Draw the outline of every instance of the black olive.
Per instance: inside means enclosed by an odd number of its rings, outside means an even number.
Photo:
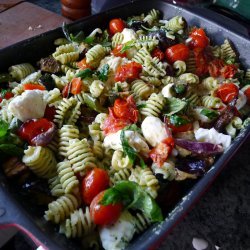
[[[135,31],[142,29],[144,28],[142,27],[148,28],[148,23],[147,23],[143,21],[132,21],[130,25],[128,26]]]
[[[55,83],[51,75],[52,74],[46,73],[40,77],[39,82],[43,84],[46,88],[47,90],[51,90],[55,88]]]
[[[166,32],[164,30],[160,29],[161,30],[153,31],[149,32],[148,35],[149,36],[156,36],[156,37],[159,41],[159,46],[161,50],[165,51],[166,49],[167,48],[174,45],[175,43],[176,45],[176,39],[171,39],[166,36]]]

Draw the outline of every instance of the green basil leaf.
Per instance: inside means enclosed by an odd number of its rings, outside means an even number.
[[[127,50],[133,47],[134,47],[135,42],[136,41],[132,40],[127,42],[122,46],[122,50],[121,48],[120,53],[123,53]]]
[[[136,126],[136,124],[134,124],[126,126],[123,130],[126,131],[127,130],[140,132],[141,134],[141,129]]]
[[[84,40],[85,43],[90,44],[94,43],[95,38],[93,37],[86,37]]]
[[[138,157],[140,161],[140,165],[143,169],[147,168],[147,166],[142,157],[138,155]]]
[[[172,115],[179,112],[185,108],[187,104],[187,102],[182,100],[178,98],[172,97],[168,98],[167,97],[166,105],[164,111],[165,115]]]
[[[100,104],[99,100],[91,96],[91,95],[87,93],[83,93],[83,96],[85,104],[91,109],[96,111],[100,113],[104,112],[105,113],[106,113],[106,109]]]
[[[23,151],[24,151],[22,148],[17,146],[13,144],[1,144],[0,147],[0,154],[2,151],[2,153],[13,156],[21,156],[23,155]]]
[[[91,69],[87,68],[86,69],[79,71],[76,75],[76,77],[80,77],[82,79],[89,77],[91,77],[93,74],[94,73]]]
[[[139,108],[139,110],[146,107],[146,103],[142,103],[137,105],[136,106],[138,110]]]
[[[201,110],[200,113],[201,114],[207,117],[211,120],[212,120],[218,117],[219,113],[217,111],[205,108]]]
[[[84,41],[85,41],[85,36],[83,31],[78,32],[75,36],[72,34],[70,34],[71,41],[73,42],[80,43]]]
[[[234,64],[236,62],[236,58],[234,57],[229,57],[225,58],[226,65],[227,64]]]
[[[143,190],[137,183],[129,181],[121,181],[116,183],[113,187],[105,191],[101,204],[107,205],[122,202],[125,207],[126,208],[137,209],[143,212],[147,217],[151,219],[152,222],[156,222],[161,221],[163,220],[163,216],[160,208],[152,197]]]
[[[0,137],[4,137],[7,133],[8,132],[9,124],[2,120],[0,120]]]
[[[177,127],[180,126],[190,123],[190,121],[181,117],[177,115],[171,115],[170,118],[170,123],[175,126]]]
[[[179,84],[174,86],[174,90],[177,94],[181,94],[185,92],[186,90],[186,86],[183,84]]]
[[[109,66],[110,65],[106,64],[97,72],[97,75],[99,79],[99,80],[103,81],[107,81],[109,72]]]

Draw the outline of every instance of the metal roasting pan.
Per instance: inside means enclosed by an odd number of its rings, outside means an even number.
[[[97,27],[103,28],[106,27],[110,19],[116,17],[126,18],[126,17],[146,12],[153,8],[160,10],[165,18],[170,18],[176,15],[182,15],[187,20],[189,25],[196,25],[205,28],[212,41],[219,44],[223,42],[225,38],[229,38],[234,44],[240,55],[240,60],[245,68],[250,67],[250,43],[248,31],[244,26],[226,17],[220,15],[210,10],[197,7],[179,7],[162,1],[154,0],[149,1],[145,0],[130,3],[80,20],[70,24],[70,32],[76,32],[83,29],[86,34]],[[80,245],[76,242],[67,239],[58,233],[56,228],[52,224],[48,223],[37,213],[37,209],[26,202],[24,202],[21,196],[14,192],[0,168],[0,229],[12,226],[17,227],[30,237],[37,246],[42,246],[46,249],[80,249]],[[223,155],[221,155],[212,168],[190,188],[186,189],[186,195],[180,199],[178,203],[173,210],[168,213],[164,221],[153,225],[139,237],[133,240],[126,250],[137,250],[156,249],[162,241],[173,228],[186,214],[194,205],[205,192],[218,175],[247,138],[250,133],[250,126],[240,133]],[[26,62],[34,63],[41,58],[53,52],[55,48],[52,42],[57,38],[63,36],[61,28],[56,29],[34,37],[0,50],[0,71],[6,71],[10,65]]]

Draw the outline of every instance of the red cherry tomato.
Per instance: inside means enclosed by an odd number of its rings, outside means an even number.
[[[239,90],[237,86],[235,84],[231,83],[224,83],[226,84],[222,84],[216,91],[216,96],[220,98],[223,102],[227,104],[231,101],[238,96],[239,92]]]
[[[93,67],[89,65],[86,61],[86,58],[82,59],[81,61],[77,62],[78,69],[79,68],[83,70],[87,68],[92,69],[93,69]]]
[[[114,106],[113,108],[114,114],[117,118],[121,118],[129,120],[133,123],[136,123],[138,120],[139,112],[137,109],[136,104],[134,100],[133,96],[129,96],[126,100],[120,98],[115,100]]]
[[[90,204],[96,195],[98,194],[109,187],[109,177],[108,173],[104,170],[99,168],[95,168],[91,170],[83,180],[82,183],[82,194],[83,200],[85,204],[90,205]]]
[[[39,118],[41,119],[36,119],[30,120],[22,124],[18,131],[18,134],[20,138],[27,141],[30,145],[39,146],[44,146],[48,144],[52,139],[54,135],[55,131],[55,127],[54,123],[50,121],[45,118]]]
[[[248,88],[244,91],[245,96],[246,94],[247,99],[247,103],[250,104],[250,87]]]
[[[105,225],[109,225],[115,223],[118,219],[120,216],[123,207],[121,203],[107,205],[103,205],[99,204],[103,197],[105,191],[103,191],[97,195],[92,201],[90,205],[90,214],[93,221],[96,225],[101,225],[101,226]]]
[[[45,118],[52,122],[53,122],[55,114],[56,114],[56,110],[54,106],[51,106],[51,107],[47,105],[45,110],[44,117]]]
[[[6,91],[8,92],[2,91],[2,93],[0,88],[0,93],[1,91],[0,96],[0,104],[4,98],[5,99],[8,100],[14,96],[14,94],[8,90]]]
[[[142,69],[142,65],[138,63],[134,62],[130,62],[132,63],[129,63],[119,66],[116,72],[115,77],[115,81],[131,81],[137,78],[139,78],[139,74],[141,73]]]
[[[164,52],[162,52],[159,48],[155,48],[151,53],[152,57],[156,57],[161,61],[163,61],[165,57]]]
[[[29,83],[27,83],[23,85],[23,89],[26,90],[44,90],[47,89],[43,86],[38,84]]]
[[[210,76],[215,77],[219,77],[221,75],[221,71],[225,64],[223,60],[221,59],[215,59],[209,63],[208,68],[208,69]]]
[[[173,133],[176,133],[189,131],[193,129],[193,124],[191,123],[190,123],[183,125],[179,126],[175,126],[171,124],[168,124],[168,125],[172,130]]]
[[[112,55],[119,57],[126,57],[126,52],[121,53],[121,48],[122,50],[123,45],[119,44],[121,45],[117,45],[111,52]]]
[[[198,48],[203,49],[208,46],[209,42],[209,38],[207,37],[205,31],[201,28],[197,28],[199,29],[195,29],[190,33],[189,37],[192,39],[190,43],[189,42],[189,46],[191,49]]]
[[[221,70],[221,74],[224,78],[228,79],[226,78],[233,78],[235,74],[236,74],[238,69],[237,68],[235,65],[231,64],[229,65],[225,65]]]
[[[112,19],[109,23],[109,29],[111,34],[113,35],[118,32],[122,32],[125,27],[125,23],[122,19],[116,18],[117,19]]]
[[[171,63],[173,63],[178,60],[185,61],[188,59],[189,55],[189,48],[184,44],[177,44],[175,45],[170,47],[166,49],[165,55],[166,55],[167,60]]]

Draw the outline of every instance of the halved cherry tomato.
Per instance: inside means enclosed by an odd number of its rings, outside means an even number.
[[[112,35],[113,35],[118,32],[122,32],[125,27],[126,27],[125,23],[122,19],[118,18],[114,19],[112,19],[109,23],[109,30]]]
[[[106,205],[99,204],[103,198],[104,194],[105,191],[103,191],[97,195],[92,201],[90,205],[90,214],[94,224],[103,226],[104,225],[109,225],[115,223],[119,218],[122,211],[123,206],[121,203]]]
[[[55,114],[56,114],[56,110],[54,106],[51,106],[47,105],[45,110],[44,117],[45,118],[52,122],[53,122]]]
[[[8,90],[7,91],[3,90],[2,91],[0,94],[0,104],[4,98],[5,99],[8,100],[14,96],[14,94]]]
[[[170,47],[166,49],[165,55],[166,55],[167,60],[171,63],[173,63],[178,60],[185,61],[188,59],[189,55],[189,48],[184,44],[177,44],[175,45]]]
[[[121,53],[121,50],[123,46],[122,44],[118,45],[111,51],[112,56],[113,55],[119,57],[126,57],[126,52]]]
[[[223,84],[217,89],[215,93],[217,97],[219,97],[222,101],[223,102],[227,104],[231,101],[238,96],[239,92],[239,90],[237,86],[235,84],[231,83],[227,83]]]
[[[134,100],[133,96],[129,96],[126,100],[120,98],[115,100],[114,106],[113,108],[114,114],[117,118],[121,118],[126,119],[132,122],[132,123],[136,123],[138,120],[139,111],[137,109],[136,104]]]
[[[109,108],[109,114],[108,118],[106,118],[103,124],[103,130],[106,135],[112,133],[114,133],[118,131],[131,124],[131,121],[127,120],[129,119],[120,118],[116,118],[115,116],[112,108]]]
[[[162,166],[165,161],[166,161],[174,146],[174,141],[172,137],[166,139],[161,142],[149,152],[149,155],[152,160],[160,167]]]
[[[165,57],[164,52],[162,52],[159,48],[155,48],[151,53],[152,57],[157,57],[160,61],[164,60]]]
[[[221,74],[224,78],[228,79],[226,78],[233,78],[235,74],[236,74],[238,69],[237,68],[235,65],[231,64],[229,65],[225,65],[221,70]]]
[[[83,83],[80,77],[75,77],[77,78],[73,78],[71,81],[71,88],[70,90],[71,94],[75,95],[80,93],[81,92]]]
[[[23,89],[26,90],[44,90],[47,89],[43,86],[38,84],[29,83],[25,83],[27,84],[23,84]]]
[[[215,77],[219,77],[221,75],[221,71],[222,69],[225,65],[224,61],[221,59],[215,59],[211,61],[208,66],[208,69],[210,76]]]
[[[141,73],[142,69],[142,65],[136,62],[132,62],[119,66],[117,70],[116,71],[115,77],[115,81],[131,81],[137,78],[139,78],[139,74]]]
[[[86,58],[82,59],[81,61],[77,62],[78,69],[79,68],[83,70],[87,68],[92,69],[93,69],[93,67],[89,65],[86,61]]]
[[[90,204],[96,195],[97,195],[102,191],[108,188],[109,186],[109,177],[108,173],[104,170],[99,168],[94,168],[89,172],[83,180],[82,183],[82,194],[83,200],[85,204],[90,205]]]
[[[191,32],[189,36],[192,40],[190,41],[189,46],[191,49],[198,48],[203,49],[208,46],[209,42],[209,38],[206,35],[205,31],[201,28],[196,28]]]
[[[187,117],[185,116],[179,116],[180,118],[181,119],[186,123],[182,125],[173,124],[171,123],[171,119],[167,119],[167,126],[171,129],[173,133],[184,132],[189,131],[193,129],[193,124],[190,122],[189,121]]]
[[[48,144],[52,139],[54,135],[55,131],[55,127],[54,123],[50,121],[45,118],[41,118],[39,119],[33,119],[26,122],[22,124],[18,131],[18,134],[20,138],[27,141],[31,145],[40,146],[44,146]]]
[[[247,99],[247,103],[250,104],[250,87],[248,88],[244,91],[245,96],[246,94]]]

